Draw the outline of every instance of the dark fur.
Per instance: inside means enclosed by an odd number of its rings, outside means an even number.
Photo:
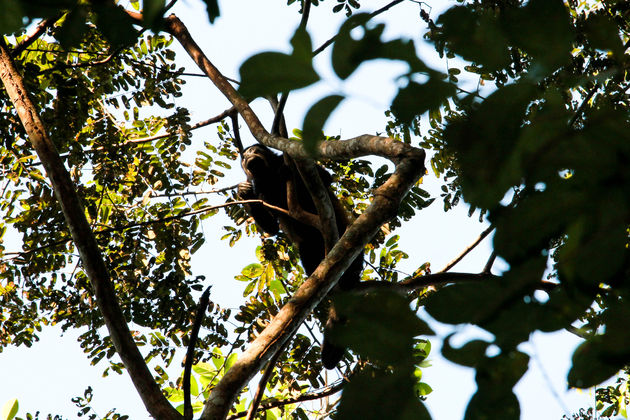
[[[277,155],[268,148],[261,145],[254,145],[245,149],[242,154],[242,166],[248,180],[238,185],[238,194],[241,199],[261,199],[267,203],[288,210],[286,182],[292,179],[299,207],[312,214],[317,214],[315,206],[305,185],[295,169],[289,167],[282,156]],[[301,260],[307,275],[311,274],[323,259],[325,255],[324,239],[317,229],[278,212],[273,211],[261,204],[249,204],[245,207],[259,227],[269,234],[275,235],[281,229],[298,249]],[[326,337],[326,332],[334,323],[339,322],[332,308],[326,325],[322,350],[322,363],[328,369],[333,369],[343,356],[345,349],[330,344]],[[345,290],[350,289],[359,282],[363,265],[362,255],[356,258],[339,280],[339,287]],[[343,234],[346,228],[346,217],[336,196],[329,190],[329,195],[333,203],[339,234]],[[318,167],[322,181],[328,187],[331,182],[330,174],[322,168]]]

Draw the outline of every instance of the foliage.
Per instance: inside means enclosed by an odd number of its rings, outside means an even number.
[[[349,380],[339,405],[312,407],[315,414],[340,418],[430,418],[422,402],[431,387],[420,380],[431,345],[419,336],[432,334],[428,326],[409,308],[423,306],[434,319],[449,324],[474,324],[492,333],[493,341],[473,340],[455,349],[446,338],[441,352],[448,360],[476,369],[477,391],[467,407],[466,419],[519,418],[520,407],[512,388],[527,371],[529,358],[517,348],[535,331],[554,331],[578,325],[586,341],[576,350],[568,379],[571,386],[590,387],[605,381],[630,363],[629,295],[630,157],[629,78],[630,7],[624,1],[530,0],[461,1],[436,19],[421,11],[428,28],[426,38],[449,66],[446,74],[424,64],[411,39],[384,40],[385,24],[374,24],[355,1],[338,0],[331,9],[350,15],[335,38],[331,58],[332,69],[342,82],[371,60],[399,61],[407,66],[388,114],[387,134],[398,141],[432,150],[431,172],[444,180],[441,196],[446,211],[462,200],[481,210],[495,228],[494,250],[510,267],[502,276],[489,276],[482,282],[456,282],[431,293],[400,294],[381,290],[340,294],[334,298],[346,322],[332,330],[334,338],[349,348],[339,372]],[[178,103],[184,81],[183,70],[176,67],[170,38],[162,34],[164,1],[145,2],[143,26],[154,32],[138,31],[123,8],[107,3],[59,0],[46,7],[16,0],[5,0],[7,12],[0,19],[0,28],[13,48],[33,40],[13,58],[51,137],[71,175],[101,249],[122,311],[169,399],[183,413],[183,379],[171,379],[166,370],[188,344],[198,298],[207,280],[193,274],[189,259],[205,242],[200,222],[217,214],[208,197],[229,203],[236,198],[230,189],[216,189],[237,158],[236,133],[221,121],[214,139],[192,149],[190,116]],[[19,235],[22,251],[7,250],[0,242],[0,346],[32,345],[45,325],[82,329],[81,345],[93,364],[106,362],[105,373],[125,369],[116,359],[112,339],[102,332],[103,320],[52,189],[16,115],[16,108],[3,89],[0,93],[0,161],[4,177],[0,187],[0,236]],[[196,349],[192,390],[195,413],[247,345],[255,339],[306,280],[296,250],[282,233],[274,240],[266,237],[235,280],[246,283],[242,305],[234,312],[211,302]],[[319,358],[317,331],[322,329],[330,303],[323,301],[285,347],[265,387],[272,401],[294,401],[265,411],[268,418],[307,418],[297,396],[311,395],[327,386]],[[309,33],[301,26],[291,39],[292,53],[262,52],[243,62],[238,92],[247,98],[266,97],[306,87],[321,79],[312,65],[313,50]],[[404,198],[397,213],[367,245],[369,265],[362,277],[398,285],[397,263],[410,256],[398,248],[398,228],[435,200],[417,184]],[[369,160],[322,162],[333,174],[333,190],[349,212],[362,213],[370,202],[370,194],[392,174],[388,164],[376,169]],[[323,126],[345,96],[333,94],[313,104],[295,138],[314,156],[318,143],[339,141],[323,134]],[[596,393],[603,416],[626,412],[627,380],[623,380]],[[232,205],[226,210],[231,219],[224,238],[232,245],[242,237],[260,233],[240,207]],[[22,18],[52,18],[44,36],[29,41]],[[91,390],[75,401],[84,415],[90,411]],[[232,410],[244,411],[252,401],[241,392]],[[210,22],[220,14],[216,1],[207,0]],[[430,277],[429,264],[419,259],[417,274]],[[420,126],[431,127],[420,140]]]

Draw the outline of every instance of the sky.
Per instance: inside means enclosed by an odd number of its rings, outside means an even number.
[[[72,397],[81,395],[88,384],[94,388],[93,408],[102,417],[112,406],[134,419],[147,419],[148,415],[128,377],[113,374],[106,378],[100,377],[105,364],[92,367],[76,342],[77,332],[61,333],[57,327],[40,333],[40,341],[31,348],[7,348],[0,355],[0,406],[10,399],[18,398],[20,405],[19,415],[39,410],[43,413],[63,414],[68,419],[76,418],[77,410],[71,401]],[[227,76],[237,79],[239,65],[252,54],[266,50],[290,52],[289,41],[300,19],[296,3],[287,8],[285,0],[235,0],[220,2],[222,16],[212,25],[208,23],[203,5],[197,0],[181,0],[173,11],[180,17],[211,61]],[[315,86],[291,94],[285,115],[289,129],[301,126],[305,112],[320,98],[331,93],[343,92],[349,97],[329,120],[325,128],[326,134],[350,138],[360,134],[383,132],[386,120],[384,114],[397,90],[397,78],[406,68],[400,64],[378,61],[363,66],[349,81],[342,83],[332,73],[328,52],[317,57],[316,68],[323,80]],[[521,404],[522,420],[559,419],[564,415],[593,405],[593,392],[566,391],[566,374],[570,366],[570,356],[580,340],[565,331],[552,334],[536,333],[521,349],[531,355],[530,370],[515,388]],[[411,258],[400,266],[403,271],[411,272],[425,261],[430,261],[434,272],[439,270],[476,239],[486,226],[476,216],[468,217],[468,209],[464,204],[445,214],[439,199],[401,229],[401,247]],[[225,307],[237,307],[242,300],[242,284],[232,280],[244,265],[253,261],[257,238],[246,238],[233,248],[219,238],[223,234],[221,218],[212,217],[202,223],[208,241],[193,257],[192,264],[195,275],[206,275],[208,283],[213,285],[211,298]],[[435,420],[461,420],[468,401],[476,389],[473,370],[454,365],[439,356],[439,340],[434,339],[430,359],[432,366],[423,370],[423,378],[433,389],[426,403]],[[420,40],[426,28],[419,16],[419,4],[407,0],[377,19],[388,23],[385,38],[408,37],[416,42],[421,58],[433,68],[446,72],[447,62]],[[193,123],[216,115],[230,106],[208,79],[191,76],[177,104],[189,108]],[[309,28],[315,47],[335,34],[344,16],[329,13],[334,1],[328,0],[312,10]],[[491,238],[487,238],[453,270],[480,272],[491,252]],[[440,339],[455,331],[454,345],[463,345],[470,337],[487,336],[483,331],[464,326],[455,328],[431,322]],[[427,1],[423,5],[433,19],[456,2]],[[216,140],[216,128],[212,126],[195,131],[192,143]],[[175,41],[179,64],[191,72],[200,72]],[[272,117],[267,104],[260,102],[253,105],[263,121],[270,125]],[[237,167],[218,186],[229,186],[243,179]],[[430,174],[425,179],[425,188],[439,196],[439,182]],[[362,4],[368,11],[377,9],[387,2],[362,0]],[[255,142],[244,127],[241,134],[246,145]],[[495,267],[496,273],[505,268],[499,261]],[[178,365],[172,372],[173,380],[180,371]]]

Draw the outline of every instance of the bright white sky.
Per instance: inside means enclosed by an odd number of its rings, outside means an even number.
[[[61,337],[58,328],[40,334],[41,340],[31,348],[9,348],[0,354],[0,407],[9,399],[18,398],[20,405],[19,416],[38,411],[76,418],[77,410],[70,399],[81,394],[89,384],[95,389],[93,406],[101,417],[112,407],[136,420],[149,418],[127,375],[101,378],[105,363],[92,368],[76,342],[77,333],[71,332]],[[221,2],[221,18],[210,27],[203,6],[198,0],[181,0],[174,12],[181,18],[207,55],[225,75],[238,79],[239,65],[252,54],[265,50],[289,51],[289,40],[299,21],[296,4],[288,8],[285,1],[234,0]],[[368,64],[343,85],[331,72],[328,54],[321,54],[315,66],[324,80],[314,87],[291,94],[286,112],[288,130],[301,126],[304,113],[318,99],[329,93],[342,92],[350,97],[326,124],[326,133],[346,138],[365,133],[383,132],[385,125],[384,113],[397,89],[395,77],[404,71],[404,66],[383,61]],[[532,357],[529,374],[515,386],[522,408],[522,420],[560,419],[563,415],[594,404],[592,392],[566,392],[566,377],[572,352],[579,341],[570,333],[535,334],[532,340],[521,348]],[[430,261],[434,271],[439,270],[475,239],[485,226],[467,216],[467,208],[463,206],[445,214],[439,199],[398,232],[402,237],[401,247],[411,258],[400,268],[410,273],[424,261]],[[254,260],[255,239],[245,240],[234,248],[218,240],[223,232],[221,219],[214,217],[203,222],[208,244],[193,256],[193,272],[206,275],[208,284],[213,284],[211,298],[225,307],[238,307],[242,299],[242,284],[233,280],[243,266]],[[449,363],[439,356],[439,340],[434,339],[430,359],[434,365],[424,370],[424,379],[434,390],[426,402],[435,420],[461,420],[468,401],[475,390],[474,372]],[[386,38],[403,36],[414,39],[423,59],[434,68],[445,71],[446,63],[428,46],[423,45],[421,38],[426,29],[419,16],[419,5],[409,1],[395,7],[377,20],[388,22]],[[230,106],[207,79],[191,77],[177,103],[191,110],[193,123],[214,116]],[[336,1],[328,0],[312,11],[309,27],[314,46],[318,46],[335,33],[343,19],[342,15],[331,15],[330,10]],[[490,252],[490,238],[486,240],[457,266],[455,271],[480,272]],[[199,144],[217,139],[215,127],[197,130],[193,140]],[[190,72],[200,72],[175,42],[179,63]],[[429,1],[433,19],[456,2]],[[453,344],[464,344],[477,331],[461,326]],[[269,126],[272,118],[267,104],[261,103],[254,107]],[[229,186],[243,179],[240,170],[236,168],[220,185]],[[426,188],[438,196],[439,182],[430,174],[425,181]],[[441,338],[454,331],[451,327],[433,323],[434,329]],[[375,10],[388,2],[361,0],[367,10]],[[242,134],[245,144],[253,144],[253,139],[244,128]],[[180,372],[176,362],[171,373],[174,380]]]

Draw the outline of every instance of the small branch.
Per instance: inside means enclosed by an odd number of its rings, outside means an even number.
[[[445,266],[439,273],[447,272],[458,263],[470,252],[487,236],[494,230],[494,226],[490,226],[485,230],[484,230],[474,242],[469,246],[457,257]]]
[[[241,158],[244,150],[244,149],[240,135],[240,130],[238,124],[238,115],[236,112],[232,112],[230,115],[231,120],[233,129],[234,137],[234,141],[238,151],[241,156]]]
[[[278,349],[273,357],[269,361],[265,370],[259,382],[254,398],[250,407],[248,411],[246,420],[254,420],[257,411],[261,400],[264,394],[264,390],[279,357],[282,352],[282,349]]]
[[[405,293],[431,286],[438,286],[453,283],[472,282],[477,281],[496,280],[502,277],[488,273],[438,272],[440,273],[430,274],[410,278],[397,283],[385,281],[364,281],[352,289],[364,293],[377,290],[391,290]],[[534,289],[548,292],[556,288],[559,284],[547,281],[541,281]]]
[[[370,14],[370,19],[388,10],[398,4],[403,2],[405,0],[394,0],[380,9],[375,11]],[[322,44],[322,45],[312,52],[314,57],[319,54],[323,51],[335,41],[338,35],[335,35]]]
[[[190,127],[190,130],[194,130],[203,127],[220,122],[227,117],[232,115],[235,111],[233,107],[232,107],[213,117],[203,121],[197,123]],[[170,133],[163,134],[154,136],[135,139],[126,140],[123,144],[137,144],[149,142],[168,137],[172,134]],[[92,150],[103,150],[103,146]]]
[[[270,102],[274,111],[274,118],[271,131],[272,135],[279,135],[283,137],[288,137],[288,133],[284,116],[283,111],[285,107],[288,97],[288,92],[286,92],[281,95],[280,102],[275,98],[270,98]]]
[[[266,402],[260,405],[259,411],[266,410],[283,406],[293,404],[325,398],[340,391],[347,382],[346,380],[342,380],[337,383],[317,392],[304,394],[300,396],[283,400]],[[248,413],[243,411],[227,418],[229,420],[235,420],[244,417]]]
[[[491,270],[494,263],[496,259],[497,255],[496,251],[493,251],[490,256],[487,262],[482,271],[482,273],[486,273],[487,274],[491,273]]]
[[[187,350],[184,369],[183,382],[184,404],[184,416],[185,420],[192,420],[193,416],[193,411],[190,392],[191,384],[191,371],[193,363],[196,343],[198,339],[198,335],[209,303],[209,298],[211,286],[208,286],[203,293],[199,302],[195,319],[190,335],[190,339]]]
[[[307,29],[306,28],[309,17],[311,5],[311,0],[304,0],[302,13],[302,17],[299,26],[299,28]]]
[[[16,57],[20,55],[23,51],[35,42],[47,29],[51,27],[61,18],[63,14],[59,13],[53,17],[43,20],[39,23],[31,35],[24,39],[12,49],[11,53],[12,57]]]

